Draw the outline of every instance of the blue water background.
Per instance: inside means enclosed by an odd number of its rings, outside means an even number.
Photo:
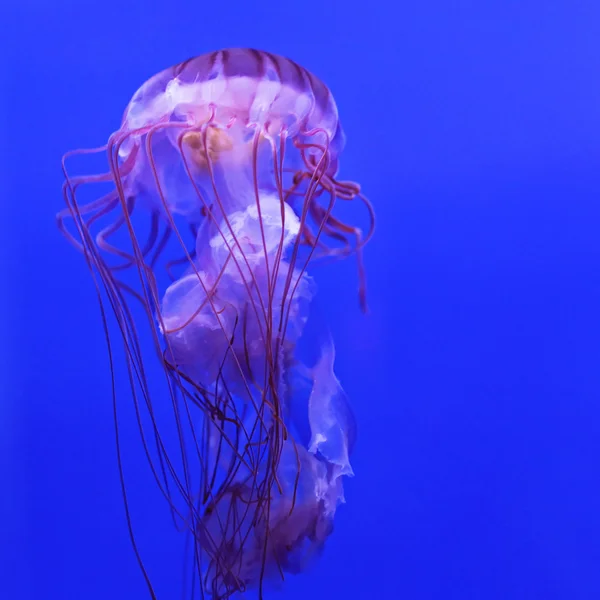
[[[350,261],[319,272],[320,299],[337,345],[337,373],[353,403],[360,432],[345,506],[340,509],[334,533],[318,565],[285,585],[281,599],[532,600],[592,600],[600,598],[600,35],[600,4],[592,1],[434,1],[410,2],[306,0],[299,2],[105,0],[101,2],[23,0],[2,8],[0,115],[0,308],[1,338],[0,459],[0,597],[9,600],[141,599],[147,597],[127,536],[116,465],[106,352],[92,284],[80,256],[57,234],[53,215],[62,207],[60,157],[68,149],[101,145],[117,126],[130,95],[149,75],[189,57],[226,46],[250,46],[289,56],[322,78],[335,94],[348,138],[340,176],[358,180],[378,210],[378,233],[366,253],[371,314],[362,317],[355,300],[355,265]],[[166,543],[168,524],[154,521],[163,501],[154,493],[136,507],[135,520],[144,532],[144,548],[163,587],[180,565]],[[139,475],[129,472],[133,489]]]

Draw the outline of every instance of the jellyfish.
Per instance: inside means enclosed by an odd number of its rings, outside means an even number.
[[[367,309],[362,250],[374,232],[375,212],[358,184],[336,178],[345,138],[332,94],[319,79],[291,60],[258,50],[228,49],[193,58],[157,74],[140,87],[127,106],[120,127],[101,148],[69,152],[63,159],[65,208],[56,216],[60,230],[84,257],[96,287],[108,344],[112,377],[119,470],[133,546],[151,596],[157,596],[134,535],[122,462],[115,371],[120,357],[150,473],[189,549],[188,596],[221,599],[252,589],[262,598],[267,583],[301,571],[320,551],[331,532],[337,507],[344,501],[343,478],[353,475],[350,458],[356,438],[356,425],[349,401],[334,372],[335,348],[330,334],[321,326],[316,337],[306,334],[317,289],[308,267],[316,261],[356,256],[358,268],[358,301]],[[70,175],[71,163],[91,155],[106,156],[107,168],[88,175]],[[368,225],[363,229],[346,216],[344,205],[362,209]],[[300,351],[303,339],[312,350],[312,362]]]

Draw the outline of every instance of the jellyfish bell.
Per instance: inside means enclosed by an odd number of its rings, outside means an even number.
[[[322,131],[323,140],[327,137],[329,141],[330,162],[328,173],[333,176],[337,170],[337,158],[344,145],[344,136],[338,117],[338,110],[332,95],[324,84],[309,72],[290,60],[266,52],[244,49],[229,49],[193,58],[152,77],[135,93],[124,114],[122,130],[139,131],[166,121],[185,122],[198,126],[210,121],[215,125],[229,130],[233,137],[246,135],[245,127],[258,127],[266,134],[276,136],[284,133],[291,137],[300,136],[317,129]],[[241,127],[232,129],[232,123],[236,123]],[[128,150],[122,149],[125,158]]]
[[[357,256],[359,268],[359,298],[364,306],[365,292],[361,250],[374,231],[374,212],[357,184],[336,179],[344,138],[333,96],[321,81],[291,60],[256,50],[234,49],[210,53],[184,62],[152,77],[136,92],[125,111],[121,126],[104,147],[108,161],[107,173],[67,178],[63,190],[67,208],[57,216],[60,229],[83,254],[98,286],[104,324],[109,307],[116,321],[145,453],[158,486],[192,543],[195,587],[221,599],[253,586],[261,589],[266,579],[301,570],[330,534],[337,506],[344,501],[342,477],[354,475],[349,461],[357,430],[348,400],[333,371],[334,349],[331,340],[321,346],[321,359],[310,369],[298,349],[316,290],[308,265],[319,257]],[[337,204],[356,201],[367,210],[367,233],[337,212]],[[81,202],[80,188],[98,183],[113,185],[109,193],[87,204]],[[158,420],[157,404],[172,411],[167,423]],[[293,415],[300,416],[308,432],[305,436]],[[149,448],[148,439],[156,440],[156,449]],[[174,441],[164,432],[175,430]]]
[[[190,189],[187,170],[193,171],[197,183],[210,188],[212,183],[203,179],[218,179],[224,171],[231,181],[231,168],[235,169],[236,177],[229,187],[252,189],[253,164],[271,164],[257,159],[260,153],[256,146],[257,140],[265,153],[271,151],[268,146],[286,140],[292,140],[299,145],[307,144],[303,158],[312,171],[320,159],[326,159],[325,173],[332,178],[337,172],[339,155],[344,145],[344,136],[333,97],[325,85],[310,73],[289,60],[269,53],[242,49],[230,49],[194,58],[155,75],[136,92],[125,111],[121,128],[115,138],[120,163],[128,166],[123,175],[123,185],[130,195],[150,194],[159,210],[165,203],[171,212],[194,216],[199,210],[197,195]],[[186,164],[179,161],[179,169],[164,169],[162,165],[175,163],[177,154],[184,155]],[[230,189],[229,195],[221,191],[224,203],[236,204],[236,193]],[[160,199],[153,193],[158,182],[166,198]],[[259,168],[259,176],[268,179],[268,174],[261,173]],[[323,148],[328,148],[324,158]]]

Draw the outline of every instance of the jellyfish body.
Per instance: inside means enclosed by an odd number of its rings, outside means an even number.
[[[63,189],[68,208],[59,215],[59,227],[84,254],[105,302],[116,318],[140,428],[151,470],[175,517],[193,543],[194,589],[221,599],[254,586],[262,597],[264,581],[300,571],[329,535],[337,506],[343,499],[342,476],[353,475],[349,460],[357,431],[349,403],[333,371],[334,346],[327,334],[320,340],[320,360],[307,367],[297,349],[317,289],[306,268],[312,259],[355,255],[359,256],[359,296],[364,305],[364,281],[359,253],[374,229],[373,211],[356,184],[335,179],[344,138],[333,96],[322,82],[294,62],[268,53],[239,49],[216,52],[184,62],[153,77],[137,91],[126,109],[122,125],[105,146],[109,167],[106,174],[67,178]],[[336,216],[335,203],[356,200],[366,207],[370,222],[367,234]],[[172,453],[154,409],[158,402],[170,406],[179,451]],[[84,205],[80,199],[81,188],[92,183],[109,184],[109,193]],[[148,375],[152,360],[160,365],[162,392],[156,393]],[[141,328],[150,332],[151,349],[142,342]],[[309,424],[309,435],[302,435],[298,415]],[[154,436],[155,450],[147,442]]]

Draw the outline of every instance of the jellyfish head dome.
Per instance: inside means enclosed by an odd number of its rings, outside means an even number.
[[[218,179],[219,172],[226,171],[230,180],[235,175],[229,186],[218,185],[221,196],[236,186],[238,194],[254,186],[252,170],[257,169],[258,185],[272,184],[272,148],[297,149],[293,156],[277,156],[287,166],[313,173],[318,166],[319,172],[328,177],[335,177],[345,140],[333,95],[320,80],[292,61],[266,52],[244,49],[221,50],[195,58],[157,74],[140,87],[126,108],[119,136],[119,156],[125,165],[132,156],[132,172],[127,181],[134,193],[156,187],[157,179],[172,211],[191,213],[199,207],[186,205],[182,198],[192,195],[183,182],[193,173],[194,178]],[[171,154],[179,154],[186,160],[177,174],[166,175],[161,164],[175,164]],[[209,188],[215,181],[206,182]]]

